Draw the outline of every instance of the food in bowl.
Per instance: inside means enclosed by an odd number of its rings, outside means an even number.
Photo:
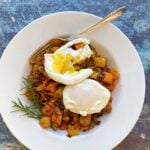
[[[44,49],[44,54],[42,53],[36,56],[35,59],[30,59],[29,62],[31,66],[31,71],[27,78],[24,79],[24,83],[26,87],[25,96],[34,104],[31,106],[24,106],[21,101],[17,102],[13,102],[15,107],[19,110],[23,111],[27,116],[39,119],[39,124],[44,128],[51,128],[55,130],[67,130],[68,136],[70,137],[78,135],[82,131],[87,131],[91,129],[100,124],[99,117],[104,115],[110,113],[112,109],[112,98],[111,93],[115,87],[116,83],[119,78],[119,72],[114,68],[109,68],[107,64],[107,59],[102,56],[98,56],[95,48],[90,43],[90,41],[84,38],[79,38],[71,41],[66,41],[59,39],[52,39],[45,45],[40,49]]]

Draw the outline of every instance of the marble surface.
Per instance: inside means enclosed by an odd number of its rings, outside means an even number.
[[[113,23],[121,29],[129,38],[135,46],[139,54],[143,64],[145,72],[146,78],[146,92],[145,101],[142,112],[138,121],[133,130],[123,142],[114,149],[117,150],[150,150],[150,77],[150,16],[150,0],[0,0],[0,57],[9,42],[15,35],[16,33],[33,20],[42,16],[55,12],[63,11],[68,10],[72,10],[88,12],[102,17],[109,12],[121,6],[126,6],[127,8],[125,15]],[[1,117],[0,118],[0,150],[27,150],[24,146],[15,139],[6,126]]]

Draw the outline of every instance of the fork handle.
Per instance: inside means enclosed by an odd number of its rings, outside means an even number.
[[[101,20],[95,24],[93,25],[81,32],[74,36],[79,36],[90,32],[94,30],[102,25],[103,25],[111,21],[116,19],[122,15],[125,11],[126,10],[125,7],[121,7],[119,8],[114,11],[110,13],[105,17]]]

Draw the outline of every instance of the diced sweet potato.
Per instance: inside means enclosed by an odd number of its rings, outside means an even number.
[[[45,116],[43,117],[39,120],[39,122],[41,126],[41,127],[45,128],[49,128],[51,124],[50,118]]]
[[[118,71],[114,68],[111,68],[109,72],[113,75],[116,80],[119,79],[120,76]]]
[[[81,116],[79,122],[80,120],[80,124],[83,126],[88,126],[90,124],[91,120],[91,115],[86,115],[88,116]]]
[[[54,125],[59,126],[61,124],[62,120],[62,112],[59,107],[55,107],[55,108],[52,115],[51,120],[52,124],[56,124]]]
[[[104,68],[106,65],[106,58],[102,57],[95,57],[94,60],[94,64],[98,67]]]
[[[78,128],[73,125],[68,125],[67,129],[68,133],[69,138],[70,137],[78,135],[80,131],[79,130]]]
[[[112,84],[113,82],[113,75],[111,73],[105,72],[104,73],[104,79],[103,77],[102,81],[107,84]]]

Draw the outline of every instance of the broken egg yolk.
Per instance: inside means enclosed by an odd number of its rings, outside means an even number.
[[[54,61],[52,67],[54,71],[58,72],[63,74],[64,73],[68,71],[68,72],[73,73],[75,72],[75,67],[74,69],[73,63],[75,59],[71,54],[68,54],[64,55],[60,53],[56,53],[58,54],[54,54],[53,57]]]

